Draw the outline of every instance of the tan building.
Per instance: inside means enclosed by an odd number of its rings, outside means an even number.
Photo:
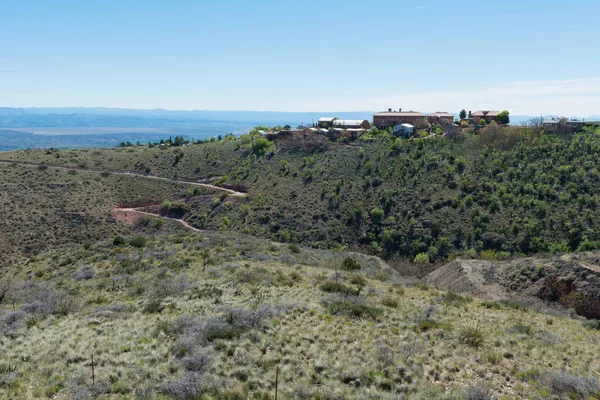
[[[438,112],[427,115],[427,121],[432,124],[436,124],[445,125],[454,123],[454,117],[453,115],[446,112]]]
[[[475,124],[479,123],[481,119],[485,119],[486,123],[490,123],[493,121],[497,121],[498,115],[502,112],[500,111],[477,111],[473,113],[469,112],[469,119],[472,119]]]
[[[427,116],[419,112],[409,111],[402,111],[402,108],[398,111],[393,111],[389,108],[387,112],[380,112],[373,115],[373,125],[379,129],[384,130],[390,127],[398,126],[404,124],[418,125],[420,121],[427,122]]]

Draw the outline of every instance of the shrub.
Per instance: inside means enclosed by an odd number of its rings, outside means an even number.
[[[357,292],[354,289],[341,283],[338,283],[334,281],[329,280],[322,283],[319,288],[323,291],[330,293],[338,293],[348,295],[354,294]]]
[[[343,260],[342,264],[342,268],[345,270],[349,271],[360,270],[361,268],[360,264],[354,258],[348,257]]]
[[[84,280],[88,280],[94,278],[95,274],[95,269],[91,266],[87,266],[89,267],[84,267],[76,271],[73,275],[74,279],[78,281]]]
[[[600,320],[588,320],[583,323],[584,327],[591,329],[600,330]]]
[[[171,202],[168,200],[164,200],[162,204],[162,208],[164,212],[169,212],[171,208]]]
[[[366,286],[367,282],[368,283],[366,279],[363,275],[355,275],[351,277],[350,282],[351,283],[358,286]]]
[[[383,219],[384,215],[384,210],[383,210],[379,208],[374,208],[370,211],[370,215],[372,222],[376,225],[380,225]]]
[[[185,369],[192,372],[201,373],[207,372],[211,365],[213,360],[213,356],[208,350],[204,350],[196,351],[194,354],[183,357],[180,362]]]
[[[392,297],[385,297],[381,302],[384,306],[392,308],[397,308],[399,304],[398,300],[396,298]]]
[[[142,236],[135,236],[130,240],[129,245],[130,245],[137,248],[142,248],[146,246],[146,239]]]
[[[122,236],[118,236],[114,238],[113,243],[114,246],[122,246],[126,244],[125,240]]]
[[[300,249],[299,246],[293,243],[290,243],[288,247],[291,252],[295,254],[296,254],[300,253]]]
[[[476,325],[463,325],[459,327],[458,332],[458,338],[459,342],[466,346],[471,347],[476,349],[480,349],[485,347],[487,343],[487,339],[486,338],[487,334],[482,328],[475,324]]]
[[[558,394],[569,394],[573,393],[586,397],[594,394],[600,390],[598,383],[593,377],[580,377],[572,375],[564,371],[558,371],[560,372],[551,373],[548,377],[549,385],[554,392]]]
[[[382,312],[380,309],[370,306],[365,299],[355,296],[348,296],[344,297],[334,297],[323,301],[323,303],[330,314],[335,315],[342,315],[354,318],[363,318],[376,319],[380,316]]]
[[[465,391],[464,396],[465,400],[492,400],[494,399],[493,395],[493,391],[488,386],[474,385],[470,385]]]
[[[155,299],[147,302],[144,306],[142,310],[142,312],[147,314],[158,313],[162,312],[164,308],[163,304],[161,299]]]
[[[459,294],[457,294],[453,292],[448,292],[443,295],[439,297],[438,298],[437,300],[446,304],[458,306],[463,305],[472,301],[472,297],[466,297]]]
[[[413,262],[416,264],[427,264],[430,262],[429,257],[426,253],[420,253],[416,255]]]

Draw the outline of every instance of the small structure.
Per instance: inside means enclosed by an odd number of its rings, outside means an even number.
[[[482,119],[485,120],[486,124],[490,124],[493,120],[497,122],[498,116],[501,112],[502,111],[477,111],[473,113],[472,114],[469,110],[469,119],[473,120],[475,124],[479,124],[479,123]]]
[[[321,128],[331,128],[333,125],[335,121],[339,120],[339,118],[335,117],[320,117],[318,121],[318,127]]]
[[[366,130],[371,128],[369,121],[365,120],[343,120],[337,119],[333,121],[333,125],[335,128],[346,129],[362,129]]]
[[[438,112],[427,115],[427,121],[431,124],[445,125],[454,123],[454,116],[451,114],[447,112]]]
[[[409,137],[413,135],[415,131],[415,127],[413,125],[406,123],[405,123],[393,127],[393,131],[395,136]]]
[[[373,115],[373,125],[379,129],[384,130],[390,127],[395,127],[404,124],[416,125],[422,121],[427,125],[427,116],[419,112],[410,111],[406,112],[401,109],[398,111],[393,111],[389,108],[387,112],[380,112]]]

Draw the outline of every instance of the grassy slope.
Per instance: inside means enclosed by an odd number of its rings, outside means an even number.
[[[464,390],[487,386],[502,398],[545,398],[552,395],[566,397],[576,384],[585,389],[586,378],[599,372],[600,332],[583,328],[579,320],[550,315],[530,309],[519,309],[448,295],[426,287],[404,286],[397,276],[381,270],[376,261],[356,254],[362,270],[349,272],[338,269],[344,254],[302,248],[298,250],[252,238],[222,233],[187,233],[151,237],[144,251],[128,247],[116,248],[105,242],[98,242],[88,249],[62,247],[39,255],[25,264],[2,270],[0,280],[12,282],[13,291],[0,308],[0,397],[8,399],[69,398],[123,399],[134,398],[184,398],[198,389],[205,393],[197,398],[273,398],[275,365],[279,366],[279,391],[284,398],[332,398],[391,399],[401,395],[413,398],[467,398]],[[373,317],[351,318],[333,314],[322,302],[331,296],[318,287],[333,275],[337,268],[339,282],[354,289],[363,286],[360,299],[381,312]],[[267,304],[278,310],[255,325],[233,329],[226,317],[241,312],[264,309]],[[462,326],[475,327],[485,335],[484,348],[473,348],[460,341]],[[191,361],[200,360],[203,354],[213,361],[203,370]],[[41,309],[32,306],[40,296],[55,308]],[[91,353],[95,361],[95,385],[91,386]],[[204,249],[209,250],[210,264],[203,268]],[[561,370],[569,371],[568,375],[554,374]]]
[[[405,142],[392,151],[390,142],[359,143],[362,148],[334,144],[322,152],[283,150],[268,159],[257,158],[245,150],[241,140],[165,150],[142,148],[55,152],[36,151],[3,153],[2,159],[31,160],[113,169],[147,171],[169,177],[176,176],[193,179],[226,176],[229,183],[240,183],[251,187],[249,200],[230,203],[223,207],[216,203],[199,202],[193,205],[187,219],[197,227],[226,228],[284,241],[295,241],[321,247],[335,247],[342,243],[354,249],[390,257],[398,255],[412,259],[418,253],[427,252],[431,259],[443,260],[455,253],[473,254],[487,250],[515,253],[559,252],[597,248],[600,241],[600,231],[595,213],[598,207],[598,190],[600,186],[600,141],[595,134],[566,137],[529,138],[523,142],[480,137],[454,142],[443,139]],[[369,213],[377,207],[385,211],[381,223]]]
[[[23,255],[34,254],[46,248],[64,243],[76,243],[81,245],[86,241],[92,241],[128,232],[125,228],[115,223],[110,211],[121,203],[132,203],[139,202],[160,203],[164,198],[175,199],[185,197],[189,185],[153,180],[141,177],[70,171],[50,167],[45,169],[35,167],[0,164],[0,205],[0,266],[17,259]]]

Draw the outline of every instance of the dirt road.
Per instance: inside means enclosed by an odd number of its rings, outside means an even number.
[[[208,188],[225,192],[234,197],[247,197],[246,193],[233,190],[206,183],[202,183],[191,180],[176,178],[169,178],[133,171],[111,170],[107,170],[69,166],[65,166],[56,164],[40,163],[18,161],[6,160],[0,160],[0,164],[13,164],[23,166],[32,166],[36,167],[43,166],[60,169],[93,172],[101,173],[106,172],[117,175],[136,176],[144,177],[150,179],[174,182],[188,184],[201,187]]]

